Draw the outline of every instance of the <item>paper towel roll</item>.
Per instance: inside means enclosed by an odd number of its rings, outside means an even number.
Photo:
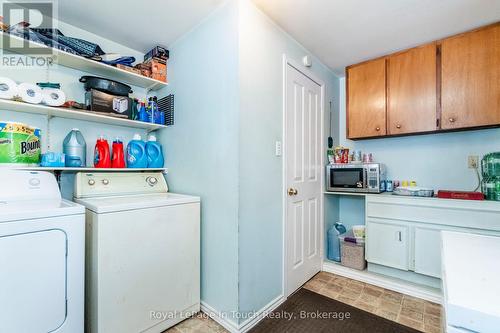
[[[27,83],[22,83],[18,85],[18,94],[21,99],[25,102],[33,104],[38,104],[42,102],[43,95],[42,93],[42,89],[36,85],[35,84]]]
[[[17,95],[18,89],[16,82],[9,78],[5,77],[0,77],[0,98],[5,99],[11,99],[15,97]]]
[[[42,96],[43,94],[42,102],[47,105],[52,106],[59,106],[63,105],[66,101],[66,97],[65,94],[62,90],[53,88],[46,88],[42,89]]]

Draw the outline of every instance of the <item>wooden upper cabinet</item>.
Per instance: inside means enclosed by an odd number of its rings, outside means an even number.
[[[436,44],[430,44],[408,50],[388,57],[387,68],[387,73],[388,77],[387,84],[388,103],[387,114],[387,135],[394,135],[434,131],[438,129],[437,124],[437,91]]]
[[[495,25],[446,39],[442,41],[441,49],[442,77],[441,97],[442,103],[442,129],[450,129],[496,125],[500,125],[500,23]]]
[[[386,67],[385,58],[367,62],[347,68],[347,76],[346,80],[347,84],[347,137],[351,139],[381,136],[386,135]]]

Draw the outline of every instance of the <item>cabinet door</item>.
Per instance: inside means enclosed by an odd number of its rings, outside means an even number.
[[[500,124],[500,23],[490,27],[446,39],[442,43],[441,49],[442,73],[442,129],[450,129],[493,125]]]
[[[403,225],[389,224],[369,221],[367,222],[366,237],[366,258],[368,262],[404,270],[409,270],[409,265],[408,259],[409,255],[409,250],[408,227]]]
[[[405,52],[388,57],[388,92],[387,130],[390,135],[433,131],[437,129],[437,118],[436,107],[437,103],[436,82],[436,44],[433,44],[411,49]]]
[[[385,59],[380,59],[347,68],[347,135],[350,139],[381,136],[386,135],[386,70]]]
[[[417,226],[415,229],[415,240],[414,242],[415,246],[414,261],[415,267],[414,272],[438,278],[441,278],[441,231],[438,229],[432,229]]]

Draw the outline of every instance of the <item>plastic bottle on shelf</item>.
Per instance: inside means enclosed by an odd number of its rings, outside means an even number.
[[[140,134],[135,134],[132,140],[128,143],[127,148],[127,168],[147,168],[148,158],[146,152],[146,144],[141,138]]]
[[[65,155],[65,167],[86,167],[86,143],[84,138],[79,129],[73,128],[66,136],[63,142],[63,152]]]
[[[161,144],[158,143],[156,138],[154,135],[150,135],[146,144],[146,148],[148,163],[148,168],[162,168],[164,165],[164,158]]]
[[[124,156],[123,141],[118,138],[117,138],[113,141],[112,148],[112,154],[111,167],[114,168],[125,168],[125,161]]]
[[[105,138],[102,134],[98,140],[97,140],[94,152],[94,167],[99,168],[111,168],[110,151],[108,142]]]
[[[145,102],[141,102],[140,108],[138,114],[138,120],[144,122],[148,122],[150,121],[149,116],[147,110],[146,112]]]
[[[340,244],[339,235],[340,235],[346,232],[346,228],[341,222],[337,222],[328,229],[327,234],[328,249],[327,254],[327,259],[339,262],[341,261]]]

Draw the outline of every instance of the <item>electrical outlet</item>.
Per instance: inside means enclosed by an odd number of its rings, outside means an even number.
[[[479,157],[476,155],[469,155],[468,158],[468,168],[471,169],[477,169],[479,165],[478,166],[479,161]]]

